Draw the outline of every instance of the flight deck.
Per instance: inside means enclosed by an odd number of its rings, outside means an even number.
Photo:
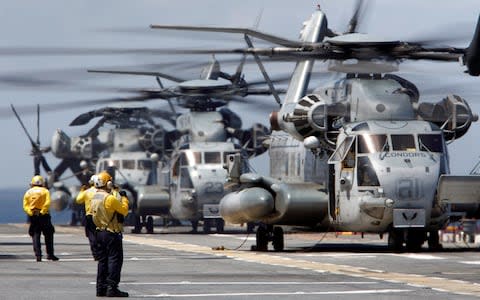
[[[360,235],[327,233],[292,233],[287,230],[285,236],[285,252],[258,252],[250,250],[254,240],[254,234],[247,235],[245,228],[226,226],[226,234],[192,234],[189,226],[182,227],[156,228],[155,234],[124,234],[124,263],[120,288],[129,292],[131,298],[166,299],[328,299],[336,298],[361,299],[406,299],[431,297],[437,299],[472,299],[480,296],[480,252],[476,243],[468,244],[462,240],[455,243],[445,243],[443,251],[431,252],[425,247],[418,253],[393,253],[388,250],[386,240],[374,235]],[[82,227],[56,226],[55,243],[55,253],[61,260],[57,262],[48,261],[36,262],[26,224],[1,224],[0,229],[1,299],[90,299],[95,297],[96,262],[92,259],[87,241]]]

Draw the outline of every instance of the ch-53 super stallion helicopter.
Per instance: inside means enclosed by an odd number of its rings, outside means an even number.
[[[169,101],[170,111],[137,107],[107,107],[82,113],[71,122],[70,126],[82,126],[96,118],[100,118],[88,132],[80,136],[71,138],[63,131],[59,129],[53,134],[51,146],[43,150],[38,142],[32,140],[13,106],[14,113],[31,141],[35,165],[35,174],[40,174],[40,161],[46,173],[50,175],[55,189],[51,199],[57,211],[72,207],[72,225],[81,219],[81,210],[73,201],[81,185],[86,185],[91,174],[104,170],[111,172],[119,186],[127,190],[132,201],[134,232],[140,232],[144,224],[149,233],[153,233],[153,220],[151,215],[162,215],[191,221],[195,231],[199,220],[203,221],[204,232],[208,232],[213,225],[221,232],[224,224],[218,213],[218,202],[223,194],[223,184],[227,175],[223,167],[226,153],[241,153],[246,157],[258,156],[266,150],[261,141],[269,132],[262,124],[255,124],[249,129],[243,130],[240,117],[228,108],[215,109],[233,100],[238,100],[248,95],[260,95],[269,94],[271,90],[257,87],[262,81],[246,83],[242,71],[244,58],[233,75],[222,72],[218,60],[214,60],[205,68],[199,80],[187,80],[157,72],[93,71],[101,73],[117,73],[155,76],[161,88],[148,90],[123,89],[127,91],[141,94],[131,97],[77,101],[81,104],[140,101],[161,98]],[[59,179],[68,168],[79,178],[80,185],[64,186]],[[49,151],[62,160],[53,171],[43,155]],[[169,100],[173,98],[178,100],[179,106],[189,109],[187,113],[179,114]],[[153,116],[165,120],[177,128],[169,130],[154,120]],[[163,88],[160,78],[176,82],[177,86]],[[194,165],[189,171],[184,164],[187,160]],[[171,159],[180,161],[175,166]],[[110,124],[112,128],[104,128]]]
[[[34,161],[34,174],[41,174],[41,166],[48,177],[48,187],[54,189],[51,196],[52,206],[56,211],[62,211],[68,208],[72,209],[71,225],[75,225],[82,221],[83,211],[82,206],[76,204],[74,200],[82,185],[87,186],[91,175],[105,169],[115,170],[111,174],[117,174],[116,184],[130,192],[128,196],[133,197],[134,193],[133,186],[137,184],[155,184],[155,164],[171,147],[170,140],[173,138],[168,135],[164,122],[173,123],[171,112],[158,109],[152,109],[145,107],[106,107],[80,114],[71,122],[69,126],[79,126],[84,125],[94,118],[100,118],[86,133],[79,136],[69,137],[63,130],[58,129],[54,132],[50,146],[41,148],[39,138],[39,106],[37,110],[37,141],[33,140],[16,110],[12,104],[12,109],[30,141],[32,145],[32,154]],[[61,160],[53,170],[44,155],[50,151],[55,157]],[[66,183],[64,175],[68,169],[78,180],[77,184]],[[112,102],[105,98],[103,102]]]
[[[450,95],[436,103],[419,102],[419,93],[414,84],[401,77],[389,73],[396,70],[391,63],[406,60],[463,61],[470,76],[480,75],[480,21],[468,48],[442,47],[430,47],[421,43],[377,39],[355,32],[362,1],[359,1],[347,33],[337,34],[327,27],[327,16],[319,9],[305,22],[298,41],[288,39],[250,29],[238,28],[152,25],[152,28],[239,33],[244,35],[248,48],[225,50],[210,50],[211,53],[236,53],[253,55],[261,66],[261,56],[297,61],[285,98],[279,111],[273,112],[270,117],[271,128],[275,131],[270,140],[271,175],[267,176],[251,173],[239,175],[235,168],[242,159],[232,156],[229,167],[232,179],[238,183],[237,190],[226,195],[220,202],[220,215],[230,223],[262,222],[256,233],[256,250],[266,251],[271,240],[275,251],[284,249],[284,234],[281,225],[289,225],[315,227],[325,231],[350,231],[383,234],[388,233],[388,245],[393,250],[419,250],[426,240],[430,248],[437,249],[441,247],[437,230],[444,227],[452,212],[459,212],[478,217],[479,199],[478,177],[449,175],[449,158],[446,144],[466,134],[472,122],[478,119],[465,100],[456,95]],[[347,73],[345,77],[331,85],[306,94],[314,60],[332,60],[330,71]],[[250,36],[279,45],[275,47],[263,48],[254,47]]]
[[[240,63],[235,73],[231,75],[221,71],[219,62],[214,58],[212,62],[204,69],[199,79],[187,80],[157,72],[100,70],[90,70],[90,72],[133,75],[155,76],[161,89],[131,90],[147,100],[152,99],[176,99],[179,106],[187,108],[188,112],[180,113],[176,119],[176,128],[170,133],[174,133],[173,148],[168,157],[157,164],[158,169],[155,184],[135,184],[135,199],[133,203],[133,210],[136,220],[133,232],[140,233],[144,225],[148,234],[153,232],[153,215],[170,216],[176,219],[190,221],[194,231],[197,231],[199,221],[203,222],[203,231],[208,233],[213,226],[219,232],[223,232],[224,222],[220,216],[218,207],[220,199],[224,194],[224,184],[227,178],[227,172],[224,167],[227,156],[236,153],[244,159],[242,172],[249,170],[247,159],[267,151],[261,141],[270,133],[266,127],[258,123],[247,129],[242,129],[242,119],[233,111],[224,107],[230,101],[238,100],[250,95],[270,95],[270,89],[254,87],[265,82],[246,82],[242,73],[245,57]],[[178,85],[164,88],[160,78],[176,82]]]

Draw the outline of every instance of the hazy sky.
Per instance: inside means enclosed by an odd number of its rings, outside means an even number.
[[[225,47],[232,45],[242,45],[242,38],[238,36],[238,43],[233,41],[237,36],[227,38],[202,40],[198,34],[155,32],[149,34],[149,24],[214,25],[252,27],[263,8],[259,30],[296,40],[303,21],[308,18],[319,3],[328,16],[329,24],[334,30],[345,31],[355,1],[337,0],[309,1],[244,0],[240,1],[201,0],[183,1],[138,0],[132,1],[107,0],[61,1],[54,0],[34,1],[0,1],[0,48],[17,46],[32,47],[129,48],[159,48],[199,46]],[[3,143],[0,154],[0,163],[3,173],[0,188],[26,186],[33,173],[33,163],[29,153],[30,145],[20,126],[12,115],[4,117],[10,103],[21,105],[63,102],[75,102],[80,100],[111,97],[113,94],[90,91],[88,86],[99,85],[114,87],[155,87],[155,80],[146,77],[134,78],[91,75],[83,71],[89,68],[98,68],[182,60],[181,56],[131,55],[76,56],[0,56],[0,76],[32,76],[37,79],[57,80],[62,79],[77,81],[86,87],[70,90],[56,86],[33,88],[0,84],[1,134]],[[463,37],[454,45],[467,46],[480,11],[480,3],[476,0],[443,1],[433,0],[381,0],[372,2],[358,30],[389,38],[424,38],[434,33],[436,37]],[[405,67],[405,77],[415,82],[428,101],[439,101],[446,93],[445,88],[466,98],[475,112],[480,112],[480,100],[476,97],[480,89],[479,78],[471,78],[463,73],[464,67],[459,64],[407,63]],[[468,173],[476,162],[480,154],[475,148],[478,144],[479,124],[474,124],[467,135],[449,146],[452,172],[456,174]],[[80,113],[102,106],[93,106],[53,112],[42,111],[40,138],[43,146],[47,146],[55,129],[62,128],[71,136],[85,132],[88,128],[69,128],[68,123]],[[231,105],[239,112],[244,114],[244,127],[254,122],[268,123],[268,112],[261,112],[244,105]],[[32,135],[36,135],[34,115],[25,115],[24,120]],[[268,172],[265,155],[253,163],[262,174]],[[247,79],[260,76],[254,67],[248,67]],[[280,67],[272,67],[276,71],[291,72],[292,65],[284,65]],[[53,167],[59,161],[47,154],[50,163]],[[209,56],[199,56],[198,61],[208,63]],[[196,78],[201,70],[194,70],[190,78]],[[442,88],[441,92],[435,93],[436,88]]]

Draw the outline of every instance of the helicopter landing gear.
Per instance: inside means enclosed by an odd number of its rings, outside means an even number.
[[[430,231],[428,234],[428,240],[427,238],[428,246],[429,250],[433,251],[437,251],[442,249],[443,248],[440,242],[440,238],[439,235],[438,230],[433,230],[435,231]]]
[[[388,240],[388,248],[393,251],[396,252],[401,252],[403,249],[404,237],[404,233],[402,230],[396,229],[392,229],[389,231]]]
[[[275,251],[283,251],[284,247],[284,233],[282,227],[275,227],[273,231],[273,237],[272,244]]]
[[[406,247],[408,252],[417,252],[421,250],[423,244],[426,239],[426,232],[422,230],[409,230],[407,233]]]
[[[198,231],[198,220],[191,220],[192,229],[192,233],[197,233]]]
[[[131,233],[138,234],[140,234],[144,225],[147,229],[147,233],[153,233],[153,218],[151,217],[148,218],[152,218],[152,228],[151,226],[152,231],[150,232],[148,232],[147,223],[147,217],[144,215],[141,216],[135,215],[134,220],[134,225],[133,223],[134,228],[131,231]]]
[[[407,251],[412,252],[417,252],[421,250],[423,244],[427,238],[426,232],[424,230],[412,229],[391,229],[389,232],[388,243],[388,247],[392,250],[396,252],[402,252],[404,249],[404,243]],[[431,237],[434,239],[434,236]]]
[[[145,226],[147,231],[147,234],[153,234],[154,230],[153,216],[152,218],[152,216],[148,216],[146,220]]]
[[[131,231],[131,233],[137,234],[141,233],[142,227],[141,217],[136,215],[135,214],[134,221],[134,227]]]
[[[215,227],[217,233],[221,233],[224,231],[224,227],[225,223],[223,219],[219,218],[205,218],[207,219],[203,219],[203,232],[207,234],[210,233],[211,233],[211,228],[214,227]]]
[[[225,223],[223,219],[219,218],[220,219],[215,219],[216,232],[219,233],[223,233],[224,231],[224,227]]]
[[[203,233],[207,234],[210,233],[210,229],[211,225],[210,219],[204,219],[203,222]]]
[[[255,228],[255,226],[256,224],[252,222],[248,222],[247,225],[247,233],[253,233]]]
[[[271,225],[260,225],[257,230],[256,235],[256,244],[253,250],[260,251],[268,251],[268,243],[272,240],[272,244],[275,251],[284,251],[284,233],[282,228],[277,226],[276,228]]]

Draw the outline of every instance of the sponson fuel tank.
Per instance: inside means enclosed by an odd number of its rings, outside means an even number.
[[[236,224],[250,222],[257,222],[272,223],[286,225],[290,224],[312,226],[320,223],[327,217],[328,205],[328,196],[325,191],[321,190],[317,184],[313,184],[305,183],[299,184],[275,183],[267,184],[267,180],[262,180],[258,177],[251,187],[242,189],[241,191],[229,193],[223,197],[220,203],[220,214],[225,221]]]

